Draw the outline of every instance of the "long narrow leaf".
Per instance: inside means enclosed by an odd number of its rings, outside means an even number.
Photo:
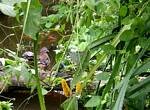
[[[145,50],[144,48],[142,52],[141,50],[141,54],[140,52],[139,56],[133,65],[129,72],[130,73],[127,73],[126,77],[122,80],[123,82],[122,86],[120,91],[116,102],[114,108],[113,106],[113,110],[122,110],[122,109],[124,98],[128,84],[131,76],[135,71],[135,67],[137,62],[144,53],[145,51]],[[147,44],[146,46],[148,49],[149,44]]]
[[[134,74],[132,75],[134,76],[139,75],[144,72],[146,72],[149,68],[150,70],[150,60],[147,61],[138,68],[136,70]]]
[[[131,88],[127,91],[128,97],[132,97],[132,98],[141,94],[150,92],[150,87],[149,89],[150,85],[150,76],[148,77],[140,82],[140,83],[137,84],[132,87],[129,87]]]

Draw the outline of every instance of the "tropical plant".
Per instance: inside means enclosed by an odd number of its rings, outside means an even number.
[[[0,101],[0,110],[12,110],[12,103],[4,101]]]
[[[44,31],[57,32],[63,38],[58,43],[56,54],[56,64],[52,70],[55,73],[54,78],[58,72],[60,65],[63,62],[66,66],[64,71],[69,71],[73,78],[69,87],[63,78],[62,82],[63,82],[62,86],[65,91],[69,91],[69,95],[64,94],[69,98],[62,104],[61,108],[65,110],[78,110],[80,102],[82,106],[90,110],[103,110],[108,109],[119,110],[126,109],[124,110],[133,109],[142,110],[146,109],[150,106],[149,97],[150,88],[149,90],[150,82],[149,76],[150,70],[149,66],[150,64],[150,30],[150,0],[100,0],[102,1],[94,0],[61,0],[55,5],[50,7],[51,11],[52,9],[54,13],[47,16],[41,16],[42,7],[39,1],[30,0],[26,3],[24,3],[17,9],[21,9],[24,14],[23,33],[31,37],[34,43],[34,53],[35,57],[34,60],[38,93],[42,110],[45,110],[44,101],[41,90],[42,87],[39,80],[37,62],[37,57],[38,43],[40,35],[40,31]],[[76,90],[79,94],[73,92],[76,85]],[[79,93],[78,88],[83,88],[81,89]]]
[[[73,50],[75,55],[70,55],[77,65],[75,67],[75,72],[73,80],[71,84],[71,88],[75,88],[74,87],[78,81],[83,81],[83,87],[87,89],[89,83],[93,83],[99,81],[99,83],[96,83],[97,88],[96,88],[94,93],[87,93],[93,95],[93,96],[85,106],[86,107],[93,107],[93,109],[109,109],[120,110],[124,108],[135,109],[144,109],[147,103],[149,90],[148,89],[148,79],[139,80],[141,73],[149,71],[149,60],[147,55],[146,60],[144,56],[149,52],[149,47],[150,42],[149,35],[149,11],[150,1],[133,1],[123,1],[116,0],[108,1],[101,1],[89,0],[81,1],[77,0],[76,2],[74,1],[62,2],[67,8],[70,7],[70,11],[69,9],[67,19],[72,25],[72,31],[69,43],[71,45],[66,47],[69,53]],[[73,110],[74,104],[77,104],[75,98],[77,96],[72,96],[74,97],[68,99],[68,107],[65,103],[65,109],[69,110]],[[131,103],[137,98],[138,100],[145,100],[142,106],[138,107],[138,102],[134,107],[135,103]],[[134,97],[131,98],[127,93],[131,93]],[[107,80],[103,85],[102,80]],[[140,96],[144,96],[141,99]],[[95,101],[97,103],[91,103]],[[131,88],[135,88],[132,90]],[[141,83],[146,82],[143,84]],[[139,86],[139,88],[136,87]]]

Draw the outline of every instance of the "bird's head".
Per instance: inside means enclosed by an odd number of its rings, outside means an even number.
[[[40,53],[48,53],[50,51],[45,47],[44,47],[40,49]]]

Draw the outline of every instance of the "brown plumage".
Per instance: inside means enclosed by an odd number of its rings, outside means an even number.
[[[44,70],[48,69],[48,65],[49,66],[51,62],[48,54],[49,50],[45,47],[44,47],[42,48],[41,48],[39,56],[39,67],[43,70]]]

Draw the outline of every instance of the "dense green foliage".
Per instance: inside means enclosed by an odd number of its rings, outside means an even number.
[[[22,3],[19,7],[16,8],[16,13],[19,10],[24,13],[24,23],[23,32],[27,35],[31,36],[34,41],[35,56],[34,60],[38,59],[36,57],[37,45],[39,38],[39,34],[41,31],[48,32],[46,31],[57,32],[61,36],[61,40],[58,43],[56,54],[56,63],[53,69],[53,73],[57,73],[60,65],[63,62],[66,66],[65,71],[69,71],[73,75],[73,79],[71,82],[71,89],[74,90],[75,86],[80,81],[82,85],[82,94],[78,96],[79,95],[74,94],[67,99],[61,106],[64,110],[78,110],[78,106],[84,106],[88,110],[103,110],[107,109],[120,110],[124,109],[127,110],[144,110],[150,108],[150,87],[150,80],[149,76],[150,72],[150,0],[75,0],[61,0],[54,5],[50,4],[50,10],[53,10],[53,14],[49,14],[46,16],[41,16],[41,5],[37,1],[30,0],[26,3]],[[42,102],[41,91],[42,86],[38,85],[39,95],[41,106],[43,106],[44,102]],[[37,62],[35,62],[35,70],[37,70]],[[37,83],[39,80],[37,74]],[[54,81],[56,81],[54,76]],[[16,15],[17,17],[20,15]]]
[[[122,108],[129,109],[135,109],[144,110],[144,107],[149,106],[148,102],[149,96],[148,97],[149,89],[149,78],[144,76],[144,80],[140,80],[140,74],[149,71],[149,56],[145,57],[149,53],[150,35],[149,29],[150,15],[150,0],[145,1],[131,0],[127,1],[123,0],[119,1],[120,0],[101,0],[103,1],[89,0],[81,1],[77,0],[75,3],[74,1],[62,2],[58,6],[54,6],[58,11],[57,13],[47,16],[50,18],[45,24],[45,28],[54,28],[65,20],[68,25],[64,24],[66,28],[70,23],[72,32],[69,39],[64,46],[65,50],[67,48],[67,52],[65,51],[66,56],[62,58],[64,62],[69,62],[70,66],[75,61],[75,65],[74,77],[71,85],[72,89],[78,81],[82,81],[85,92],[81,98],[81,99],[87,97],[88,94],[94,96],[86,103],[85,107],[93,107],[98,110],[101,109],[108,109],[121,110]],[[90,83],[96,83],[97,89],[90,93],[85,91]],[[69,105],[67,108],[65,105],[65,109],[73,110],[72,106]],[[67,61],[67,56],[71,56],[71,61]],[[72,101],[76,102],[76,101],[73,95]],[[143,104],[139,104],[141,100],[145,102]],[[52,21],[51,17],[56,19]],[[107,81],[103,84],[103,80]],[[68,50],[69,52],[72,53],[68,55]],[[51,25],[47,26],[49,22]],[[61,41],[59,45],[62,45]],[[67,44],[69,41],[69,45]],[[99,83],[96,82],[99,81]]]

